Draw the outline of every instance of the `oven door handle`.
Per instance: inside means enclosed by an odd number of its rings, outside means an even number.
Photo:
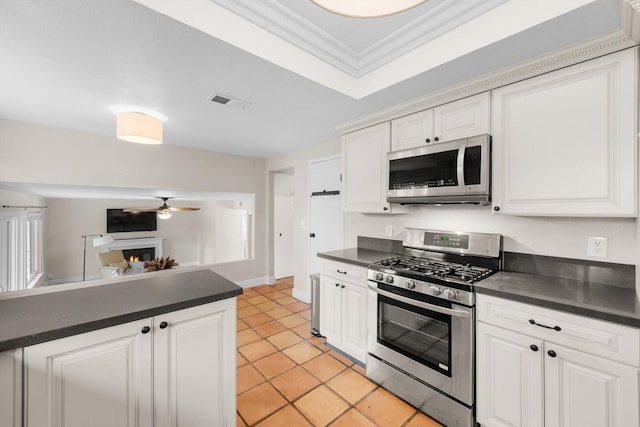
[[[465,318],[470,316],[469,312],[467,311],[451,309],[432,304],[427,303],[402,296],[394,293],[379,289],[379,288],[368,283],[368,288],[376,293],[401,302],[414,306],[455,317],[460,317]]]

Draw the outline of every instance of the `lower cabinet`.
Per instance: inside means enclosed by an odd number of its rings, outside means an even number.
[[[482,426],[555,427],[627,427],[640,425],[639,382],[639,372],[638,367],[591,354],[579,348],[572,348],[559,344],[563,336],[549,340],[481,322],[477,326],[477,420]]]
[[[320,331],[327,339],[328,343],[364,364],[366,358],[366,288],[361,285],[351,282],[334,278],[329,276],[321,275],[320,282]]]
[[[236,421],[235,414],[235,298],[211,303],[31,346],[24,349],[24,410],[26,427],[54,426],[59,427],[102,427],[125,426],[147,427],[202,426],[234,426]]]
[[[22,427],[22,348],[19,349],[0,352],[0,426],[7,427]]]

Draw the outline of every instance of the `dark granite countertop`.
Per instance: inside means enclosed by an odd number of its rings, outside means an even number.
[[[635,289],[619,287],[564,278],[547,277],[534,274],[518,273],[501,271],[475,285],[477,293],[490,295],[599,319],[636,327],[640,327],[640,304]]]
[[[346,249],[336,250],[333,251],[318,253],[317,256],[323,258],[341,262],[345,262],[365,267],[372,263],[376,262],[389,257],[397,256],[399,254],[387,252],[362,248],[350,248]]]
[[[155,275],[151,277],[83,287],[55,292],[38,293],[0,299],[0,351],[9,350],[120,324],[190,307],[233,297],[242,294],[241,287],[210,270],[209,269]]]

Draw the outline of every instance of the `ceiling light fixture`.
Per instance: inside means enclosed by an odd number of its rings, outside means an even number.
[[[164,219],[169,219],[172,217],[172,213],[167,209],[168,210],[164,210],[158,211],[157,215],[159,219],[166,220]]]
[[[310,0],[314,3],[328,11],[343,16],[357,18],[374,18],[387,16],[402,12],[414,7],[426,1],[427,0]]]
[[[132,106],[113,106],[109,109],[116,114],[117,130],[117,138],[125,141],[143,144],[154,144],[152,145],[162,144],[163,140],[163,122],[167,120],[166,116],[143,108]]]

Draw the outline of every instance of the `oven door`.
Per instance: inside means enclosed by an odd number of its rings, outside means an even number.
[[[407,373],[424,383],[468,405],[474,405],[474,309],[448,302],[433,304],[433,298],[390,286],[369,281],[368,303],[369,310],[367,348],[368,352],[398,369]]]

